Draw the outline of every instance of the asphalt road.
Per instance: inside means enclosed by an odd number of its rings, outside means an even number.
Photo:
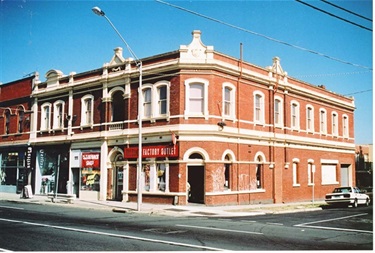
[[[373,207],[345,208],[331,208],[318,211],[255,216],[217,218],[219,217],[179,217],[150,215],[133,213],[117,213],[106,210],[85,209],[66,206],[43,205],[30,203],[20,203],[0,201],[0,251],[187,251],[220,250],[367,250],[373,250]]]

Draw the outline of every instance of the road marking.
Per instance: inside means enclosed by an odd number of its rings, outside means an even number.
[[[210,230],[222,231],[229,232],[241,233],[250,234],[254,234],[263,235],[263,233],[257,232],[244,231],[236,230],[225,229],[209,227],[204,227],[188,225],[181,225],[177,224],[176,226],[181,227],[194,228]]]
[[[24,210],[24,208],[15,207],[5,206],[0,206],[0,208],[14,209],[19,210]]]
[[[0,252],[13,252],[13,251],[2,248],[0,248]]]
[[[281,223],[276,223],[268,222],[265,224],[272,225],[283,226],[283,224]]]
[[[359,214],[347,216],[336,218],[329,219],[316,221],[305,223],[294,225],[294,226],[298,227],[315,228],[329,230],[345,231],[352,232],[371,233],[372,235],[373,231],[360,230],[354,229],[349,229],[332,227],[318,226],[311,226],[311,224],[314,224],[319,223],[332,221],[346,219],[361,216],[368,215],[368,213],[363,213]]]
[[[219,248],[206,246],[181,243],[169,241],[160,240],[141,237],[125,235],[111,233],[88,230],[58,226],[38,223],[23,221],[7,219],[0,218],[0,221],[4,221],[8,222],[26,224],[28,225],[44,227],[58,229],[62,230],[78,232],[91,234],[108,236],[128,239],[135,240],[150,242],[157,243],[172,245],[177,246],[192,248],[208,250],[217,251],[228,251],[227,249],[223,249]]]

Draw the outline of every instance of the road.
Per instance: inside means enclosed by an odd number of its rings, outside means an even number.
[[[61,205],[45,205],[30,203],[23,203],[0,201],[0,251],[180,251],[229,250],[373,250],[373,207],[345,208],[332,208],[319,211],[255,216],[217,218],[219,217],[197,217],[149,215],[136,213],[117,213],[106,210],[85,209]]]

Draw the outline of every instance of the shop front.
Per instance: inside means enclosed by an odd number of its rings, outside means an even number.
[[[28,183],[27,176],[26,165],[27,151],[27,147],[21,148],[15,148],[11,150],[0,150],[0,192],[17,193],[21,193],[23,186]]]

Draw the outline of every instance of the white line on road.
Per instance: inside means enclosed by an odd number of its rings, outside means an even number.
[[[276,223],[268,222],[265,224],[272,225],[283,226],[283,224],[281,223]]]
[[[15,207],[5,206],[0,206],[0,208],[14,209],[19,210],[24,210],[24,208]]]
[[[36,226],[51,228],[69,231],[79,232],[84,233],[108,236],[129,239],[149,242],[166,244],[171,245],[184,247],[200,249],[216,251],[228,251],[225,249],[217,248],[213,247],[198,245],[188,244],[169,241],[160,240],[133,236],[116,234],[112,233],[101,232],[97,231],[80,229],[76,228],[72,228],[59,226],[45,224],[22,221],[7,219],[0,218],[0,221],[25,224],[29,225]]]
[[[363,213],[359,214],[347,216],[336,218],[329,219],[316,221],[305,223],[295,225],[293,226],[300,227],[315,228],[329,230],[345,231],[352,232],[371,233],[372,235],[373,231],[360,230],[354,229],[337,228],[333,227],[317,226],[311,226],[311,224],[314,224],[319,223],[332,221],[346,219],[361,216],[368,215],[368,213]]]
[[[180,227],[195,228],[201,229],[212,230],[228,232],[243,233],[250,234],[254,234],[263,235],[263,233],[257,232],[244,231],[236,230],[225,229],[209,227],[204,227],[188,225],[181,225],[177,224],[176,226]]]
[[[0,252],[14,252],[6,249],[0,248]]]

